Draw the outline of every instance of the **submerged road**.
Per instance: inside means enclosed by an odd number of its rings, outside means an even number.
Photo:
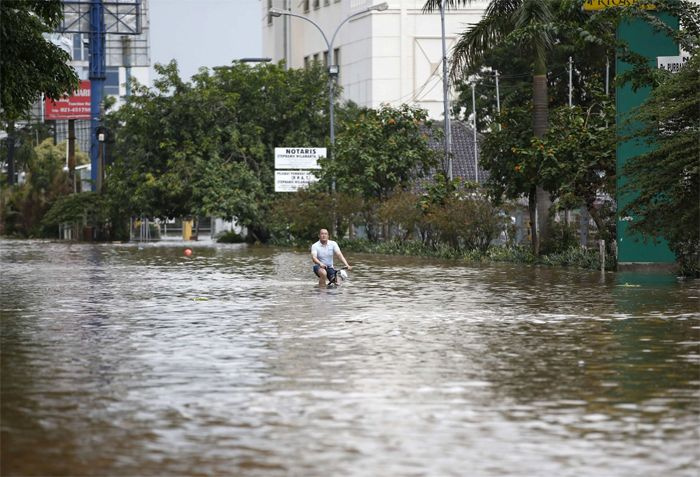
[[[235,245],[193,244],[194,255],[185,258],[182,244],[73,244],[52,242],[0,240],[1,475],[187,476],[214,475],[301,476],[683,476],[696,477],[700,471],[700,284],[667,277],[504,265],[473,266],[425,259],[345,254],[354,266],[349,282],[334,290],[318,290],[307,251]]]

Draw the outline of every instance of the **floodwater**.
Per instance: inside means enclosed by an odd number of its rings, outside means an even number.
[[[636,476],[698,476],[700,472],[700,284],[669,277],[502,265],[475,266],[416,258],[345,254],[355,267],[347,283],[335,290],[318,290],[306,251],[247,246],[193,243],[194,255],[185,258],[182,243],[130,244],[84,244],[0,240],[1,386],[1,475],[142,476]]]

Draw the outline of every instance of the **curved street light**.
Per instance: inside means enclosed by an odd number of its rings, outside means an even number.
[[[333,78],[337,77],[338,73],[338,66],[333,64],[333,44],[338,32],[343,25],[351,19],[372,11],[383,11],[387,9],[389,5],[385,2],[382,3],[368,7],[351,15],[346,18],[338,25],[329,42],[325,33],[319,25],[311,19],[303,15],[273,8],[268,11],[269,15],[273,17],[278,17],[285,15],[300,18],[314,25],[322,35],[328,49],[329,96],[330,135],[330,141],[333,146],[335,142],[334,111]]]

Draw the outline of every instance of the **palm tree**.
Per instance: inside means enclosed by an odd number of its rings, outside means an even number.
[[[528,53],[532,55],[533,69],[533,129],[535,137],[543,137],[547,130],[548,119],[547,68],[546,60],[547,52],[554,43],[552,32],[553,17],[548,0],[491,0],[482,19],[462,34],[452,50],[451,78],[456,79],[466,66],[478,64],[489,50],[510,41],[516,41],[522,45],[527,45]],[[547,220],[550,203],[549,194],[540,187],[533,187],[528,194],[533,253],[538,254],[541,240],[547,237]],[[422,11],[431,12],[441,7],[450,8],[470,4],[476,0],[427,0]]]

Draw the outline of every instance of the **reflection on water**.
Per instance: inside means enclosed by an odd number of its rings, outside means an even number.
[[[654,280],[576,270],[506,266],[470,266],[405,257],[351,256],[351,281],[336,290],[317,290],[306,251],[195,243],[193,258],[185,258],[178,244],[100,245],[0,240],[0,292],[2,373],[2,475],[339,475],[697,476],[700,471],[700,328],[698,283]]]

